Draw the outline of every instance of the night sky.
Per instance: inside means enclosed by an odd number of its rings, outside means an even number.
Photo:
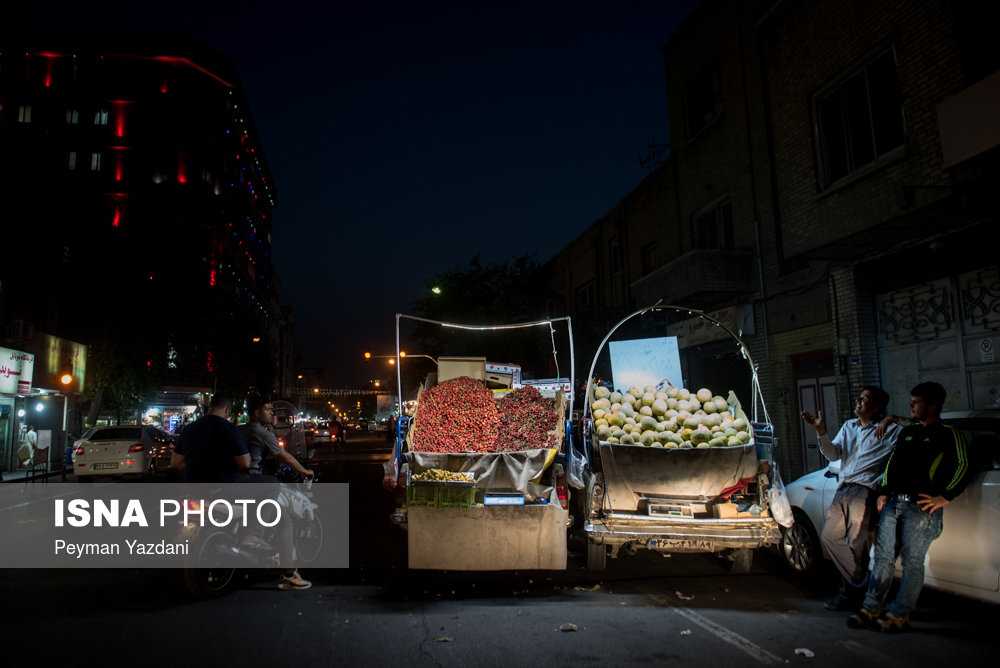
[[[542,263],[615,206],[648,172],[638,164],[651,139],[665,144],[669,139],[662,46],[697,2],[691,1],[547,2],[198,2],[145,3],[127,2],[20,3],[5,10],[10,26],[121,29],[187,33],[200,39],[235,61],[279,193],[272,238],[273,256],[283,287],[282,302],[294,308],[300,363],[325,368],[328,387],[359,387],[370,375],[361,353],[394,353],[394,316],[424,291],[424,279],[480,256],[483,263],[531,253]]]

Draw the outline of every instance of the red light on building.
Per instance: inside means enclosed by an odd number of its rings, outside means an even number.
[[[186,156],[183,147],[178,151],[177,172],[176,178],[178,182],[183,184],[187,182],[188,177],[187,172]]]
[[[112,109],[112,121],[114,129],[114,135],[117,137],[124,137],[126,133],[127,110],[130,102],[123,100],[111,100],[110,102]]]
[[[112,193],[108,195],[111,207],[111,221],[112,227],[120,227],[125,218],[125,207],[127,203],[128,195],[123,193]]]

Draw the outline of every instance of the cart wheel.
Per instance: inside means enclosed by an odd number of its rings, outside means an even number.
[[[602,543],[598,544],[588,540],[587,547],[587,561],[586,566],[589,571],[602,571],[606,569],[607,550],[607,546]]]
[[[749,574],[753,561],[754,552],[750,549],[739,549],[734,551],[732,560],[729,567],[730,572],[734,574]]]

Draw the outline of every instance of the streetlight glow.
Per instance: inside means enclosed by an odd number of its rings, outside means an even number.
[[[441,294],[441,288],[437,286],[435,286],[430,290],[435,294]]]

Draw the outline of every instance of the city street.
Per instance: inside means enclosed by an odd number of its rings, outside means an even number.
[[[320,449],[313,463],[323,482],[349,482],[351,487],[351,568],[303,572],[315,585],[305,592],[279,591],[273,574],[251,575],[236,592],[206,603],[189,600],[177,571],[135,570],[25,570],[0,572],[3,622],[14,639],[5,652],[5,665],[63,662],[114,665],[222,664],[227,665],[464,665],[505,666],[552,662],[563,664],[688,663],[694,665],[741,662],[752,666],[807,662],[811,665],[980,665],[996,651],[991,628],[996,608],[925,590],[909,633],[889,636],[846,628],[846,613],[828,613],[821,603],[832,593],[833,573],[823,584],[791,579],[774,554],[759,553],[749,576],[731,576],[715,558],[698,555],[659,556],[647,553],[611,560],[603,573],[586,572],[580,544],[572,544],[568,570],[524,573],[456,573],[407,570],[405,533],[388,522],[393,496],[381,489],[382,465],[389,448],[384,439],[353,432],[344,448]]]

